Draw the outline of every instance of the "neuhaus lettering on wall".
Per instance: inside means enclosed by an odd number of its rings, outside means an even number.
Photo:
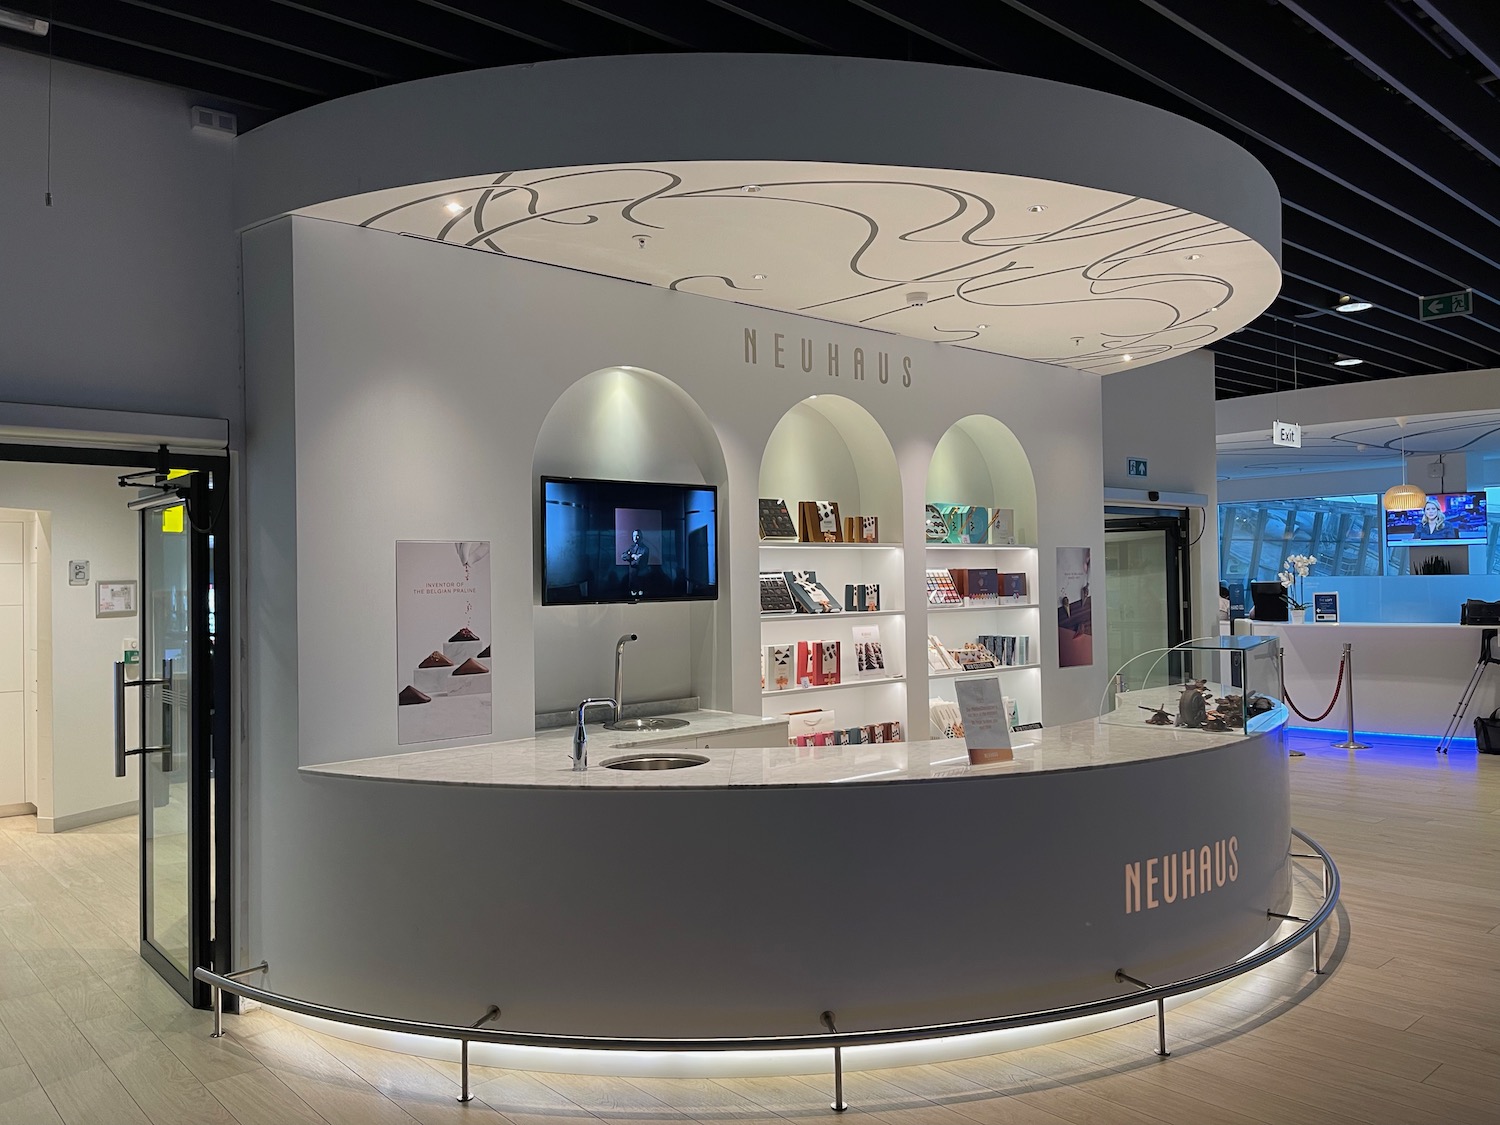
[[[909,389],[913,378],[913,362],[910,356],[823,341],[799,334],[774,333],[746,327],[743,331],[743,363],[752,366],[761,365],[813,375],[889,385],[894,382]]]
[[[1153,909],[1210,893],[1238,880],[1238,839],[1232,835],[1226,839],[1125,864],[1124,869],[1125,914]]]

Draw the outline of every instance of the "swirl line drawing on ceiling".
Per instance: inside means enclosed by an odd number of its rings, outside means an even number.
[[[514,170],[459,181],[388,189],[303,210],[308,214],[661,286],[667,289],[798,313],[1085,370],[1104,371],[1201,346],[1250,320],[1269,304],[1280,277],[1268,250],[1216,220],[1159,200],[994,174],[808,163],[724,161]],[[1048,192],[1047,220],[1025,203]],[[652,230],[649,246],[629,231]]]

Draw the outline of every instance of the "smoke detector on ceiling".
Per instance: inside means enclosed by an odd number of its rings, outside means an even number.
[[[905,294],[905,298],[909,306],[914,307],[923,307],[928,303],[929,295],[926,291],[912,291]]]

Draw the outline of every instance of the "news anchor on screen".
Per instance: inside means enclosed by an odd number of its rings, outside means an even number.
[[[1437,498],[1428,496],[1424,506],[1422,518],[1417,528],[1416,537],[1422,540],[1458,539],[1458,530],[1448,526],[1442,507]]]

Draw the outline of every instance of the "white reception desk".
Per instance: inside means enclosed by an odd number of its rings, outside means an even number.
[[[836,1009],[842,1029],[909,1026],[1049,1008],[1118,993],[1117,968],[1155,982],[1179,979],[1237,959],[1267,940],[1289,895],[1289,776],[1279,707],[1261,731],[1218,734],[1087,721],[1025,733],[1011,762],[971,767],[962,742],[936,741],[806,749],[713,741],[734,717],[696,712],[689,728],[662,738],[624,740],[592,727],[589,771],[571,771],[566,730],[510,742],[303,767],[302,782],[315,791],[324,849],[272,903],[257,954],[270,960],[267,988],[343,1007],[465,1023],[490,1002],[502,1006],[509,1027],[586,1035],[733,1036],[818,1031],[821,1010]],[[611,757],[665,743],[694,746],[706,763],[689,769],[632,773],[604,767]]]
[[[1366,732],[1440,736],[1451,718],[1479,659],[1481,628],[1444,623],[1347,623],[1319,624],[1255,622],[1255,634],[1279,636],[1285,654],[1286,691],[1305,714],[1316,715],[1326,707],[1334,691],[1343,643],[1353,645],[1355,728]],[[1473,715],[1488,714],[1500,704],[1500,669],[1488,668],[1458,734],[1460,738],[1473,739]],[[1312,725],[1333,732],[1344,729],[1345,709],[1343,698],[1324,721]],[[1294,715],[1289,722],[1296,727],[1311,725]]]

